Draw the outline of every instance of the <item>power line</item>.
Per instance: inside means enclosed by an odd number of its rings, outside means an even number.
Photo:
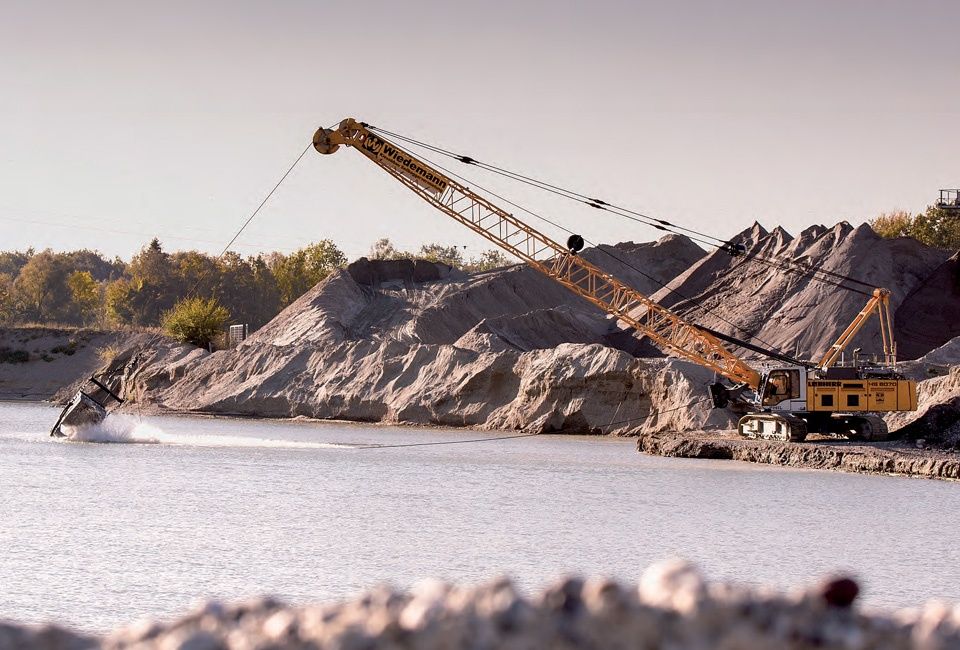
[[[70,224],[31,219],[0,216],[0,220],[41,225],[90,231],[139,236],[140,237],[157,237],[166,240],[175,240],[188,242],[209,244],[220,243],[209,239],[203,239],[165,234],[157,232],[151,233],[100,227],[86,224]],[[269,247],[275,250],[296,250],[292,247],[280,246],[270,246],[254,243],[238,243],[235,245],[263,250]]]
[[[378,449],[399,448],[446,445],[476,443],[523,438],[538,436],[542,434],[532,433],[530,434],[524,434],[486,438],[470,439],[466,440],[442,441],[416,443],[400,444],[390,444],[384,445],[376,444],[354,447],[352,449],[361,450]]]
[[[649,411],[644,415],[611,422],[605,425],[605,427],[634,422],[638,420],[646,419],[653,416],[689,408],[712,400],[711,398],[703,398],[674,408],[655,411]]]

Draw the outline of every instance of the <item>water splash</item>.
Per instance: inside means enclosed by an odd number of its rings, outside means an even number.
[[[95,425],[76,427],[64,425],[60,428],[66,435],[66,440],[73,442],[116,443],[159,444],[164,433],[160,428],[129,415],[121,414],[110,414],[101,422]]]
[[[76,428],[67,426],[62,428],[67,435],[66,440],[72,442],[136,444],[158,444],[200,447],[234,447],[315,449],[336,448],[353,448],[359,445],[271,439],[241,436],[198,434],[188,434],[168,432],[156,425],[131,415],[114,413],[108,415],[104,421],[96,425]]]

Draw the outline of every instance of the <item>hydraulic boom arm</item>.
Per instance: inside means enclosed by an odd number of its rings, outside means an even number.
[[[731,380],[757,389],[761,381],[760,374],[724,347],[720,340],[646,297],[451,178],[370,130],[365,124],[348,117],[334,129],[319,129],[314,136],[314,147],[322,154],[334,153],[341,145],[353,147],[430,204],[500,247],[648,337],[661,348],[711,369]]]
[[[868,320],[874,312],[878,312],[884,355],[884,363],[889,365],[895,363],[896,357],[896,347],[893,339],[892,320],[889,307],[890,290],[881,288],[876,288],[865,306],[818,363],[818,368],[827,369],[835,363],[843,351]]]

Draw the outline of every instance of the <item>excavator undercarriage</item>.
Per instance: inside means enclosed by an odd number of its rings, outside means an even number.
[[[831,414],[826,417],[817,417],[817,414],[803,414],[753,413],[741,417],[738,424],[738,430],[741,436],[748,438],[795,442],[803,442],[810,433],[814,433],[853,440],[874,441],[885,440],[888,435],[887,425],[881,417],[871,414]]]

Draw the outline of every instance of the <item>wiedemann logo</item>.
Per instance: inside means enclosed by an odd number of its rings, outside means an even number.
[[[415,158],[411,155],[373,134],[368,134],[363,143],[363,149],[372,154],[379,160],[387,163],[409,178],[433,192],[438,194],[444,191],[450,183],[448,179]]]

